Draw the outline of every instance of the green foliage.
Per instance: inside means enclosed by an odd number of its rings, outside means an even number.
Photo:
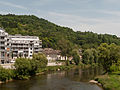
[[[34,54],[33,56],[33,60],[36,61],[38,67],[41,68],[45,68],[48,62],[48,61],[45,55],[41,53],[37,53],[39,54]]]
[[[89,64],[98,63],[98,51],[95,49],[88,49],[84,51],[83,54],[83,58],[82,62],[85,64]]]
[[[120,67],[118,66],[115,65],[117,64],[113,64],[110,68],[110,72],[113,72],[120,71]]]
[[[120,81],[120,75],[102,75],[104,76],[97,77],[96,80],[100,83],[101,83],[104,90],[120,90],[120,83],[119,85]]]
[[[15,78],[20,79],[28,79],[31,75],[35,75],[38,71],[39,70],[46,67],[47,63],[47,59],[46,58],[43,54],[39,53],[38,54],[34,54],[33,57],[33,59],[19,58],[17,58],[15,64],[14,63],[15,69]]]
[[[114,68],[115,70],[115,66],[113,65],[119,66],[118,63],[120,59],[120,46],[118,46],[114,44],[107,45],[109,44],[106,43],[101,44],[98,48],[99,54],[98,53],[99,57],[99,63],[101,63],[103,67],[106,71],[106,72],[110,71],[110,67],[112,71]]]
[[[70,61],[68,60],[65,61],[66,66],[69,66],[70,65]]]
[[[74,45],[69,41],[63,38],[60,40],[59,40],[57,45],[58,47],[62,52],[61,54],[64,56],[68,56],[68,57],[72,55],[72,50],[74,49]]]
[[[13,75],[12,72],[12,70],[6,69],[4,69],[4,68],[0,66],[0,81],[4,81],[11,80]]]
[[[16,78],[21,79],[25,78],[24,79],[27,77],[31,76],[30,75],[30,73],[29,73],[31,70],[32,69],[31,64],[29,59],[23,58],[17,58],[15,64],[14,63],[15,69]]]
[[[73,56],[73,60],[76,65],[79,65],[80,63],[80,57],[78,53],[76,52],[78,51],[74,51],[73,55],[71,56]]]

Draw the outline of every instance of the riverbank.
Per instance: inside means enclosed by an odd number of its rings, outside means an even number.
[[[0,83],[4,83],[9,82],[15,80],[24,80],[32,78],[30,77],[34,77],[34,76],[43,74],[56,71],[64,71],[72,69],[79,68],[80,69],[81,68],[85,68],[86,69],[90,67],[94,67],[92,68],[99,66],[97,64],[89,65],[91,64],[87,65],[83,64],[82,63],[78,65],[73,64],[56,66],[47,66],[43,68],[38,68],[38,70],[34,71],[35,73],[31,75],[30,75],[28,70],[27,72],[26,69],[30,70],[28,68],[28,66],[23,69],[22,70],[26,70],[23,72],[23,74],[19,75],[18,72],[18,71],[17,71],[14,69],[8,69],[0,67],[0,74],[1,72],[0,77]],[[24,73],[25,72],[28,74],[26,76]],[[21,69],[23,67],[20,67],[20,68],[19,72],[21,70]],[[20,63],[20,66],[22,65]]]
[[[103,89],[108,90],[120,90],[120,72],[115,72],[111,73],[108,73],[110,74],[103,75],[96,77],[96,79],[95,80],[99,82],[100,84],[101,82],[101,84],[103,88]]]
[[[77,68],[88,68],[92,66],[90,65],[86,65],[83,64],[79,65],[70,65],[66,66],[68,65],[56,66],[48,66],[44,68],[40,68],[35,75],[31,76],[24,76],[20,79],[23,80],[28,79],[36,75],[40,75],[45,73],[57,71],[64,71]],[[5,83],[10,82],[14,80],[19,80],[13,76],[16,76],[14,74],[14,70],[10,69],[1,68],[3,69],[1,69],[1,73],[2,75],[0,77],[3,77],[1,78],[0,79],[3,81],[0,81],[0,85],[2,83]]]
[[[40,75],[48,72],[52,72],[52,71],[62,71],[62,70],[69,70],[69,69],[72,69],[78,67],[78,66],[75,65],[69,65],[70,66],[62,65],[62,66],[47,66],[48,67],[42,68],[42,69],[41,68],[37,71],[36,75]],[[16,78],[14,78],[14,70],[10,69],[1,68],[1,71],[0,72],[1,72],[1,75],[0,75],[1,78],[0,78],[2,81],[0,81],[0,84],[2,84],[2,83],[6,83],[14,80],[17,80]],[[33,76],[26,77],[24,76],[24,78],[21,79],[28,79]],[[8,73],[5,72],[9,71]],[[81,67],[79,66],[79,67]],[[34,75],[35,76],[35,75]]]
[[[87,82],[92,79],[96,76],[101,75],[102,72],[100,68],[99,67],[91,68],[93,67],[85,68],[78,68],[80,67],[76,68],[72,69],[72,68],[68,70],[58,71],[47,72],[41,75],[31,77],[29,80],[15,80],[11,82],[4,84],[0,85],[0,90],[10,90],[8,89],[13,90],[102,90],[101,88],[94,84],[91,84]]]
[[[72,65],[66,66],[67,65],[64,65],[60,66],[48,66],[45,68],[37,70],[39,71],[35,74],[38,75],[43,74],[48,72],[57,71],[67,70],[77,67],[76,65]]]

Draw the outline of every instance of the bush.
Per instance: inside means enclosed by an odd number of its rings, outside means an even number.
[[[39,53],[38,54],[34,54],[33,57],[33,59],[20,58],[16,59],[16,61],[14,65],[15,67],[15,78],[20,79],[27,79],[31,76],[36,74],[37,72],[41,71],[45,68],[47,64],[47,60],[45,56],[43,54]]]
[[[65,62],[68,67],[70,65],[70,61],[69,60],[65,60],[67,61]]]
[[[45,55],[41,53],[37,53],[39,54],[34,54],[33,56],[33,60],[37,62],[38,69],[39,68],[45,68],[47,65],[48,61]]]
[[[0,81],[6,81],[12,79],[13,73],[12,75],[12,70],[6,69],[0,66]]]
[[[29,77],[30,73],[29,73],[32,69],[31,64],[29,59],[23,58],[17,58],[15,64],[14,63],[15,69],[16,78],[21,79],[22,79],[23,76]]]
[[[116,66],[116,64],[114,64],[110,67],[110,71],[113,72],[119,71],[119,66]]]
[[[80,61],[80,57],[77,52],[74,52],[73,56],[73,60],[76,65],[79,65]]]

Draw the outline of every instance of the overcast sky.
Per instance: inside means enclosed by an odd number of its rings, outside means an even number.
[[[114,34],[118,36],[120,36],[120,0],[0,0],[0,14],[6,14],[10,13],[15,14],[32,14],[38,16],[38,17],[46,19],[52,22],[62,26],[66,26],[72,28],[73,28],[74,31],[92,31],[98,33],[103,33]]]

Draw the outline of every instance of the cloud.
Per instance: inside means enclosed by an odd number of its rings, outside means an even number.
[[[55,1],[57,0],[33,0],[33,2],[29,5],[34,6],[32,5],[37,6],[42,6],[47,5],[54,2]]]
[[[104,2],[111,3],[118,3],[120,1],[118,0],[103,0]]]
[[[56,18],[57,20],[63,20],[68,22],[72,22],[70,23],[74,22],[78,22],[81,23],[79,22],[86,23],[90,23],[88,24],[92,23],[90,24],[95,23],[101,23],[106,22],[106,23],[110,21],[110,20],[101,19],[97,18],[93,18],[83,17],[79,15],[68,14],[60,13],[52,12],[47,13],[52,17]],[[58,18],[59,19],[57,19],[57,18]]]
[[[99,11],[104,14],[107,14],[116,16],[120,16],[120,11],[112,11],[104,10]]]
[[[27,8],[23,6],[15,4],[8,2],[0,1],[0,4],[3,5],[16,8],[22,9],[26,10]]]
[[[117,19],[112,18],[114,19],[101,18],[103,19],[99,18],[92,18],[84,17],[76,15],[73,15],[61,13],[53,12],[49,12],[48,15],[47,19],[59,25],[66,26],[71,28],[76,31],[92,31],[98,33],[103,33],[114,34],[118,36],[120,36],[120,30],[119,32],[120,28],[120,19],[118,22]]]
[[[72,4],[77,4],[75,3],[83,4],[91,2],[93,0],[65,0],[67,3]]]

